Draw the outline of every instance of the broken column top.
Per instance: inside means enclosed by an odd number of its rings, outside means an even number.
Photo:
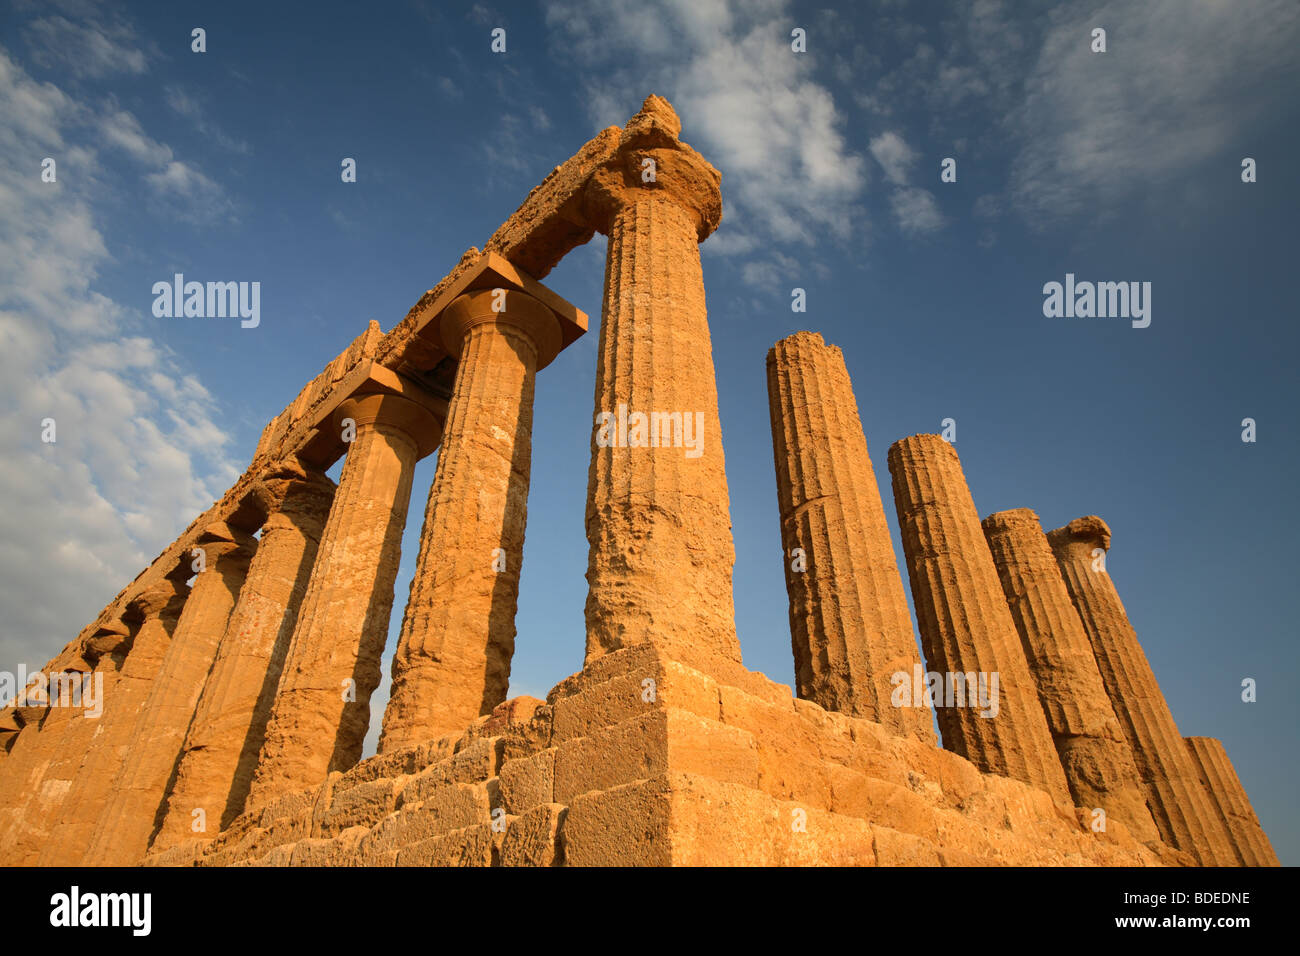
[[[780,340],[770,348],[767,354],[767,364],[772,367],[777,361],[777,346],[783,346],[789,348],[809,348],[843,354],[838,346],[826,344],[821,333],[804,330],[800,330]]]
[[[1104,550],[1110,550],[1111,532],[1105,521],[1094,514],[1074,519],[1064,526],[1048,533],[1047,537],[1054,548],[1064,547],[1071,543],[1090,544],[1099,546]]]
[[[616,149],[591,175],[584,188],[581,214],[589,227],[607,235],[619,210],[631,202],[650,196],[666,199],[686,210],[693,220],[698,242],[702,242],[720,225],[722,214],[720,173],[692,147],[680,140],[681,122],[671,105],[662,97],[650,95],[620,133]]]
[[[983,519],[982,526],[987,531],[1007,531],[1017,528],[1028,527],[1041,532],[1041,525],[1039,517],[1032,509],[1024,508],[1016,508],[993,513]]]

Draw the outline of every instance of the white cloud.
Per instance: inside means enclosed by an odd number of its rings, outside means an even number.
[[[933,194],[927,190],[915,187],[904,187],[892,191],[890,198],[890,205],[900,229],[904,234],[913,236],[936,231],[942,228],[945,222]]]
[[[546,16],[558,53],[593,71],[585,86],[590,117],[600,125],[622,125],[650,92],[668,97],[683,120],[683,136],[723,172],[724,223],[705,249],[715,252],[745,252],[768,240],[812,245],[824,236],[845,240],[853,231],[867,177],[863,158],[847,150],[842,131],[844,121],[828,89],[811,79],[809,62],[789,49],[790,23],[783,0],[742,3],[725,0],[613,0],[558,0],[547,5]]]
[[[888,131],[871,139],[869,145],[872,156],[880,165],[891,183],[901,185],[906,183],[908,174],[916,159],[916,154],[896,132]]]
[[[94,174],[94,153],[83,147],[77,160],[93,172],[85,177],[60,173],[57,183],[43,183],[29,162],[26,141],[36,117],[45,124],[35,136],[39,146],[86,139],[88,129],[140,162],[160,163],[172,150],[149,137],[129,113],[79,104],[52,84],[36,82],[0,50],[0,399],[7,412],[0,420],[0,501],[0,604],[6,611],[0,630],[0,667],[39,666],[55,653],[237,476],[216,402],[177,357],[142,333],[136,312],[96,291],[96,279],[110,256],[93,207],[102,190]],[[41,442],[42,419],[55,419],[56,443]],[[158,174],[176,179],[170,159]]]
[[[1228,150],[1248,155],[1248,130],[1264,111],[1295,89],[1296,51],[1300,46],[1300,5],[1291,0],[1255,0],[1249,3],[1225,3],[1212,0],[1147,0],[1139,4],[1114,2],[1057,16],[1044,40],[1022,104],[1012,120],[1024,143],[1012,169],[1011,192],[1030,222],[1043,223],[1110,208]],[[1090,30],[1103,23],[1108,31],[1108,53],[1093,54],[1089,48]]]
[[[45,68],[57,70],[78,78],[100,78],[119,73],[141,74],[147,71],[147,58],[139,40],[126,24],[116,19],[102,21],[92,16],[88,22],[74,22],[55,14],[32,21],[24,28],[24,37],[30,49],[32,61]]]

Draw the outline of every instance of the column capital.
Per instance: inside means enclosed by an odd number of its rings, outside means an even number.
[[[608,234],[620,211],[627,206],[646,199],[666,201],[681,207],[692,219],[700,243],[720,225],[722,210],[719,172],[697,152],[678,138],[682,124],[670,104],[661,97],[651,95],[623,129],[615,155],[593,172],[584,191],[583,207],[589,223],[600,232]]]
[[[136,623],[162,617],[174,619],[178,618],[189,589],[181,582],[169,577],[143,589],[127,602],[124,618]]]
[[[84,655],[86,660],[97,667],[102,657],[127,650],[132,637],[132,629],[120,618],[110,618],[99,625],[91,636],[85,640]]]
[[[217,560],[221,559],[228,563],[232,561],[247,563],[256,549],[256,539],[251,535],[224,522],[215,522],[205,527],[196,539],[194,546],[204,552],[205,570],[215,567]]]
[[[433,452],[441,441],[444,423],[426,407],[402,396],[384,393],[356,395],[339,404],[334,414],[335,427],[341,428],[343,420],[349,418],[353,420],[358,429],[374,425],[396,429],[406,435],[415,446],[421,459]]]
[[[537,370],[546,367],[558,354],[562,346],[562,334],[559,322],[550,308],[537,299],[519,290],[503,288],[478,290],[462,294],[450,304],[440,317],[440,334],[442,342],[451,355],[459,360],[463,354],[466,337],[472,329],[484,325],[508,326],[519,329],[532,341],[537,351]]]
[[[262,516],[261,525],[264,535],[267,530],[288,525],[304,528],[314,527],[317,538],[328,515],[336,490],[336,484],[324,474],[315,470],[301,469],[297,475],[272,475],[258,480],[250,489],[248,497]]]
[[[1049,532],[1047,536],[1054,550],[1067,550],[1072,546],[1084,548],[1090,552],[1092,548],[1099,547],[1105,551],[1109,551],[1111,543],[1111,531],[1106,522],[1095,514],[1074,519],[1064,526]]]

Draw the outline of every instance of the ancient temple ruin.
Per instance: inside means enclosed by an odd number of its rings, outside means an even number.
[[[624,128],[605,129],[543,181],[481,250],[474,249],[387,334],[374,322],[267,425],[248,470],[44,669],[102,681],[102,715],[29,690],[0,715],[0,862],[9,865],[971,865],[1277,865],[1277,860],[1219,741],[1181,737],[1102,562],[1111,532],[1094,516],[1046,534],[1029,509],[979,518],[953,447],[935,435],[910,436],[889,448],[888,463],[921,642],[918,650],[882,500],[842,353],[801,331],[772,347],[767,373],[797,693],[743,666],[732,597],[733,537],[699,247],[722,216],[719,172],[685,142],[670,104],[652,95]],[[533,399],[539,372],[587,330],[587,316],[539,283],[561,258],[598,232],[608,237],[594,410],[641,409],[648,442],[592,442],[586,515],[589,555],[585,666],[546,697],[507,699],[530,474]],[[440,448],[402,621],[378,755],[360,760],[390,621],[416,462]],[[687,424],[651,410],[697,409],[711,438],[693,455],[662,447]],[[337,486],[324,472],[342,458]]]

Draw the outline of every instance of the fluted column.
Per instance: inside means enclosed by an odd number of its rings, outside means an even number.
[[[161,827],[150,848],[165,849],[190,838],[211,838],[242,811],[266,732],[266,725],[334,493],[335,484],[322,474],[299,467],[260,482],[253,492],[266,514],[258,544],[194,714],[167,803]]]
[[[554,359],[562,342],[558,319],[544,304],[520,291],[487,289],[462,295],[450,304],[441,319],[441,341],[460,361],[435,476],[426,507],[418,559],[392,670],[392,689],[380,741],[381,753],[407,747],[459,730],[506,699],[516,631],[515,624],[530,475],[535,373]]]
[[[129,623],[138,622],[138,627],[103,716],[99,718],[60,814],[59,820],[39,856],[40,865],[78,865],[84,861],[99,814],[119,781],[119,772],[137,720],[159,671],[186,601],[189,588],[175,579],[162,579],[131,600],[124,616]]]
[[[1143,843],[1161,839],[1151,815],[1130,748],[1112,708],[1087,637],[1036,514],[1031,509],[1017,509],[990,514],[982,523],[997,572],[1022,644],[1050,730],[1076,806],[1103,810],[1108,817],[1121,821]]]
[[[1154,820],[1165,842],[1193,855],[1204,865],[1234,865],[1238,859],[1199,779],[1186,746],[1101,558],[1110,546],[1110,529],[1098,516],[1087,516],[1049,533],[1048,537],[1066,585],[1088,637],[1114,711],[1129,742]]]
[[[25,806],[30,796],[38,787],[71,712],[67,708],[51,707],[48,699],[38,693],[25,697],[24,688],[18,688],[16,715],[23,725],[14,742],[4,777],[0,779],[0,866],[18,865],[15,846],[27,830]]]
[[[902,674],[910,684],[915,668],[921,664],[901,578],[848,372],[840,348],[825,345],[820,334],[800,331],[776,343],[767,355],[767,381],[797,694],[828,709],[866,718],[933,744],[935,740],[930,707],[892,707],[893,675]]]
[[[994,708],[967,706],[935,706],[944,747],[964,756],[985,771],[1013,777],[1043,789],[1060,802],[1070,804],[1070,795],[1029,668],[955,450],[939,436],[923,434],[900,440],[890,448],[888,462],[922,643],[931,670],[939,672],[950,686],[957,674],[972,674],[988,682],[989,698],[993,698],[993,678],[997,677],[996,714],[981,716]]]
[[[196,577],[157,676],[140,711],[112,793],[100,813],[85,861],[86,865],[134,865],[142,859],[161,817],[165,800],[196,705],[246,575],[257,542],[252,537],[221,522],[205,529],[198,538],[196,550],[202,551],[203,565]]]
[[[594,225],[609,236],[595,391],[595,412],[586,514],[588,542],[587,662],[622,647],[650,643],[705,671],[739,663],[732,586],[734,554],[715,377],[698,245],[719,223],[721,208],[718,173],[678,137],[680,123],[667,102],[651,96],[624,130],[616,157],[593,176],[585,200]]]
[[[115,688],[131,642],[131,631],[122,620],[109,620],[88,639],[84,652],[86,660],[92,667],[80,707],[71,709],[53,747],[47,766],[38,786],[33,787],[20,813],[22,830],[15,840],[10,858],[15,866],[35,865],[42,848],[56,824],[75,775],[95,734],[109,701],[115,698]]]
[[[415,462],[437,446],[442,424],[424,406],[395,395],[371,395],[345,401],[335,413],[335,426],[350,418],[355,424],[355,439],[351,442],[289,649],[245,809],[259,807],[281,793],[317,785],[332,771],[349,769],[359,758],[369,722],[369,699],[380,679],[380,660],[386,639]]]
[[[1222,743],[1215,738],[1199,737],[1186,737],[1185,741],[1201,780],[1221,821],[1225,827],[1242,863],[1248,866],[1277,866],[1281,865],[1257,817]]]

